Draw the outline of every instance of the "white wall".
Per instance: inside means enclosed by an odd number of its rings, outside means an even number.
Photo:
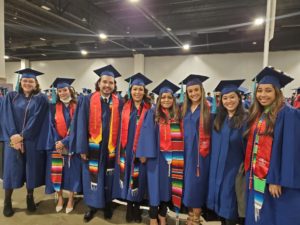
[[[236,54],[222,54],[200,55],[169,56],[157,57],[145,57],[145,74],[155,82],[148,87],[151,91],[161,80],[166,79],[178,83],[190,73],[201,74],[211,77],[204,84],[206,91],[212,91],[221,79],[246,79],[243,85],[248,88],[252,87],[251,79],[262,69],[263,53],[238,53]],[[81,87],[89,87],[94,89],[94,84],[98,77],[93,72],[93,70],[107,64],[112,64],[120,71],[124,78],[118,78],[118,89],[125,91],[128,85],[122,80],[132,74],[134,69],[133,58],[120,58],[110,59],[90,59],[72,60],[50,61],[39,61],[31,63],[32,68],[44,72],[46,75],[40,77],[39,80],[43,89],[47,88],[57,76],[65,76],[77,78],[73,86],[80,91]],[[270,52],[269,64],[276,68],[284,71],[292,76],[295,80],[285,88],[284,93],[288,95],[292,94],[290,89],[300,86],[300,51],[283,51],[279,52]],[[20,67],[20,63],[6,63],[6,73],[8,77],[8,82],[16,82],[16,76],[12,74]]]

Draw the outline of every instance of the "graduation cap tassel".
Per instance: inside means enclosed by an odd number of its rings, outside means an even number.
[[[217,106],[216,101],[216,96],[214,92],[214,96],[212,102],[211,113],[216,114],[217,108],[217,107],[216,104]]]
[[[21,76],[22,75],[18,74],[17,83],[16,82],[16,87],[15,91],[19,92],[20,80]]]
[[[184,94],[183,87],[183,83],[181,83],[180,97],[180,103],[183,103],[184,101]]]
[[[51,102],[52,104],[56,104],[56,95],[54,86],[52,84],[51,93]]]
[[[130,89],[131,85],[131,78],[129,81],[129,85],[127,93],[128,95],[128,100],[131,99]]]

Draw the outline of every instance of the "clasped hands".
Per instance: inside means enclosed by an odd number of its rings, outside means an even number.
[[[19,134],[15,134],[11,136],[10,139],[10,146],[16,150],[21,151],[19,152],[24,153],[23,142],[23,137]]]

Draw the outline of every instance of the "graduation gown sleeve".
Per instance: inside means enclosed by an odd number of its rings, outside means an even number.
[[[9,92],[4,99],[2,107],[2,113],[1,111],[2,116],[1,116],[3,123],[3,133],[5,141],[9,141],[10,137],[15,134],[18,134],[14,118],[13,113],[12,107],[13,105],[13,99],[16,97],[17,93],[18,92]]]
[[[283,108],[278,114],[275,127],[274,134],[271,157],[270,166],[267,178],[267,183],[280,185],[284,187],[291,188],[300,188],[300,163],[299,165],[300,157],[300,111],[295,109],[290,106],[286,104]]]
[[[150,108],[145,115],[145,119],[144,119],[140,133],[136,154],[136,157],[157,158],[157,154],[156,145],[157,145],[156,141],[155,122],[154,120],[155,110],[151,109]]]

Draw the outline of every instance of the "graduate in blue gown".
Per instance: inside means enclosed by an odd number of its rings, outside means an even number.
[[[136,155],[137,142],[140,135],[141,124],[143,123],[145,113],[151,108],[150,100],[147,96],[148,91],[145,86],[153,81],[141,74],[138,73],[126,79],[126,81],[130,83],[129,94],[130,98],[124,105],[122,112],[121,120],[120,141],[117,155],[114,180],[113,194],[113,198],[118,198],[127,201],[126,221],[129,222],[134,221],[141,222],[140,202],[143,200],[146,186],[146,176],[145,165],[140,162]]]
[[[207,207],[216,212],[216,214],[225,219],[223,222],[224,225],[236,225],[239,216],[243,216],[238,214],[238,204],[236,187],[235,182],[242,163],[243,165],[245,148],[246,144],[244,140],[243,135],[245,128],[246,113],[242,104],[242,98],[238,90],[238,88],[244,80],[223,80],[218,85],[214,91],[221,91],[221,99],[218,111],[214,121],[211,140],[212,144],[209,177],[209,183],[207,203]],[[244,193],[245,193],[245,187],[240,187]],[[243,198],[241,202],[245,202]]]
[[[184,102],[182,108],[182,112],[184,131],[184,166],[184,185],[183,204],[189,208],[188,225],[193,224],[199,224],[200,222],[201,207],[205,205],[207,196],[209,165],[210,137],[211,119],[209,106],[205,97],[205,92],[202,83],[209,77],[198,75],[194,75],[192,74],[182,81],[186,86],[186,93]]]
[[[110,219],[113,213],[111,208],[112,198],[112,189],[115,161],[117,142],[120,123],[120,115],[122,106],[122,102],[118,97],[116,93],[116,83],[115,78],[120,77],[120,74],[113,66],[109,65],[93,71],[100,77],[95,85],[96,91],[86,96],[80,95],[78,99],[77,108],[74,117],[74,121],[70,136],[70,149],[76,149],[76,153],[80,153],[83,160],[82,169],[82,177],[84,200],[89,209],[84,216],[84,221],[87,222],[92,219],[97,209],[104,208],[104,215],[106,219]]]
[[[27,210],[31,212],[36,211],[36,206],[34,202],[33,193],[34,188],[44,185],[45,175],[45,170],[46,154],[42,151],[38,151],[37,144],[39,135],[47,131],[41,130],[43,123],[47,119],[47,114],[49,109],[47,97],[41,93],[36,76],[43,73],[28,68],[23,70],[17,71],[17,73],[22,74],[19,85],[18,91],[14,91],[7,94],[3,102],[1,120],[3,123],[3,133],[5,142],[3,187],[5,190],[5,196],[3,214],[7,217],[12,216],[14,212],[12,208],[11,196],[15,188],[21,188],[26,182],[27,194]]]
[[[247,181],[247,198],[246,225],[300,225],[300,163],[300,143],[299,139],[300,135],[300,112],[286,103],[281,89],[294,79],[281,72],[269,67],[265,67],[256,77],[257,85],[253,104],[250,109],[249,114],[247,137],[248,138],[246,151],[245,166]]]
[[[1,119],[0,126],[0,142],[4,141],[3,137],[2,126],[3,123]],[[4,99],[3,96],[0,96],[0,116],[2,113],[2,103]]]
[[[177,212],[179,212],[181,206],[182,196],[183,180],[184,158],[183,160],[184,152],[183,134],[180,124],[180,115],[174,94],[180,88],[167,80],[165,80],[152,91],[159,96],[156,107],[149,110],[146,115],[142,127],[137,149],[137,153],[136,156],[146,163],[148,196],[150,208],[149,214],[150,218],[150,225],[157,225],[159,220],[160,224],[166,224],[166,220],[167,206],[172,202]]]
[[[62,190],[66,190],[69,191],[69,199],[66,208],[66,213],[70,213],[73,209],[74,205],[74,192],[82,192],[81,173],[81,160],[80,155],[75,153],[75,149],[69,149],[69,131],[71,124],[71,122],[75,112],[77,101],[74,93],[70,86],[75,79],[65,78],[56,78],[52,85],[57,91],[56,102],[51,103],[51,116],[50,117],[51,123],[49,135],[54,138],[50,138],[52,142],[52,149],[47,154],[47,165],[46,188],[46,193],[49,194],[56,192],[58,197],[58,201],[56,207],[56,212],[60,212],[63,208],[64,203]]]

